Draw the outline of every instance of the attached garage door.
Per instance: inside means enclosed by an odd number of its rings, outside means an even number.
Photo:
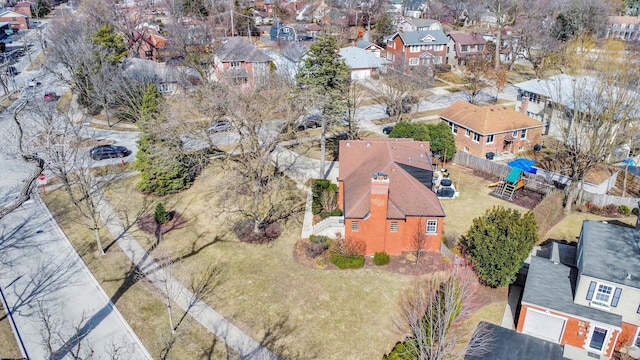
[[[366,69],[362,70],[352,70],[351,75],[352,80],[362,80],[369,79],[370,77],[370,73],[371,73],[370,69]]]
[[[538,311],[527,309],[527,312],[523,329],[523,333],[524,333],[543,339],[559,343],[565,324],[565,319],[561,318]]]

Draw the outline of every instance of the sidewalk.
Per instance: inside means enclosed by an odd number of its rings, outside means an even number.
[[[102,201],[99,206],[102,219],[111,235],[117,240],[117,244],[135,265],[140,269],[158,269],[151,273],[145,274],[149,280],[162,289],[172,289],[172,297],[176,304],[186,310],[190,304],[195,304],[189,312],[192,317],[227,345],[236,351],[241,358],[261,360],[266,359],[278,359],[277,356],[234,325],[201,300],[195,298],[192,292],[185,287],[178,281],[167,274],[161,266],[156,265],[155,261],[126,230],[110,205]],[[160,285],[164,282],[169,285]]]

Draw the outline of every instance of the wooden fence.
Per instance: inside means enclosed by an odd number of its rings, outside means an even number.
[[[485,159],[483,159],[467,153],[458,151],[454,157],[453,161],[458,164],[472,169],[476,170],[502,178],[507,176],[511,169],[510,167],[505,164],[498,163]]]

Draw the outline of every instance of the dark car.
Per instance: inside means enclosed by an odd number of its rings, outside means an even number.
[[[54,92],[46,92],[43,98],[45,102],[53,102],[58,100],[58,95]]]
[[[115,158],[117,157],[122,158],[127,156],[131,153],[127,148],[123,146],[109,145],[100,145],[94,147],[90,149],[90,157],[94,160],[101,160],[107,158]]]
[[[228,131],[232,129],[232,123],[228,120],[218,120],[220,121],[215,121],[207,130],[207,132],[211,134],[213,133],[224,132]]]
[[[6,71],[6,74],[10,76],[14,76],[18,74],[19,73],[17,69],[13,66],[9,66]]]
[[[317,128],[322,126],[322,119],[321,115],[317,114],[313,114],[308,116],[307,116],[303,122],[298,125],[298,130],[304,130]]]
[[[385,110],[385,113],[389,116],[394,116],[406,113],[409,113],[413,107],[409,104],[404,104],[402,105],[397,105],[387,106]]]
[[[385,126],[382,130],[383,134],[388,135],[391,133],[394,127],[392,126]]]

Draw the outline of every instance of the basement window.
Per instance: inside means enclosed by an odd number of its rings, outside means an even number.
[[[390,224],[390,232],[395,233],[399,232],[398,231],[398,222],[396,221],[392,221]]]
[[[351,226],[352,233],[353,232],[358,232],[359,230],[359,221],[352,221]]]

